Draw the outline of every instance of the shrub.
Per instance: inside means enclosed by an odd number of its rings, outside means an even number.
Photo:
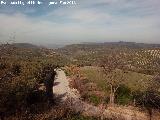
[[[133,97],[129,88],[123,85],[119,87],[116,93],[116,101],[118,104],[125,105],[130,103],[131,101],[132,103]]]
[[[21,66],[17,64],[16,64],[12,66],[12,70],[11,70],[13,74],[18,76],[21,72]]]
[[[2,63],[0,63],[0,70],[2,70],[6,68],[6,64]]]
[[[102,102],[101,98],[93,94],[89,95],[88,94],[88,98],[87,96],[89,102],[94,103],[92,104],[97,105],[101,103]]]

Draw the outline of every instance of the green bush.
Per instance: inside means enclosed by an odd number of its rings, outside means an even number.
[[[97,96],[92,94],[93,95],[89,95],[88,98],[89,102],[94,103],[92,104],[97,105],[101,103],[101,98]]]
[[[133,99],[133,97],[129,88],[123,85],[124,86],[120,86],[117,91],[116,94],[116,101],[118,104],[125,105],[131,103]]]

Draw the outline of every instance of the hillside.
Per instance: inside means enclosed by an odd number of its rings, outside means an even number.
[[[10,44],[14,46],[14,47],[21,48],[31,48],[31,49],[35,48],[39,48],[40,47],[29,43],[12,43],[14,44]]]
[[[13,44],[4,44],[0,45],[0,55],[1,59],[5,59],[14,61],[19,60],[17,61],[22,60],[26,61],[31,60],[31,61],[34,60],[47,62],[51,61],[49,62],[53,61],[53,63],[63,65],[68,63],[69,62],[67,58],[62,55],[61,55],[54,50],[53,49],[49,49],[40,47],[27,43],[17,43]]]
[[[64,47],[57,49],[56,51],[59,53],[70,56],[75,56],[80,54],[83,55],[91,53],[102,53],[112,49],[126,49],[124,48],[129,49],[151,49],[160,48],[160,44],[148,44],[142,43],[126,42],[108,42],[106,43],[92,43],[80,44],[76,44],[68,45]]]
[[[107,55],[113,52],[113,51],[118,52],[122,52],[128,54],[135,54],[134,56],[136,56],[136,54],[138,51],[145,51],[149,54],[151,54],[151,50],[154,56],[159,54],[160,45],[158,44],[147,44],[143,43],[125,42],[112,42],[108,43],[94,43],[76,44],[68,45],[62,48],[61,48],[54,50],[58,53],[67,57],[73,62],[80,65],[96,65],[99,60],[99,58],[103,58],[102,57]]]
[[[67,117],[83,118],[80,113],[75,116],[75,111],[78,110],[76,104],[71,108],[71,113],[66,105],[70,105],[64,102],[73,102],[69,101],[59,102],[63,99],[74,92],[69,89],[74,88],[73,90],[80,94],[80,100],[78,99],[78,103],[81,101],[85,107],[80,109],[80,111],[84,109],[89,112],[86,107],[92,106],[91,112],[99,108],[100,105],[108,106],[111,92],[108,82],[116,79],[114,87],[117,87],[115,94],[115,104],[119,106],[121,104],[120,109],[130,109],[123,106],[124,105],[129,105],[141,108],[144,103],[143,98],[148,93],[149,89],[152,93],[153,100],[159,105],[159,84],[159,78],[153,78],[160,70],[160,49],[156,46],[145,46],[141,47],[137,46],[133,43],[119,43],[79,44],[69,45],[55,50],[36,46],[27,43],[5,44],[0,45],[0,95],[3,99],[0,100],[0,114],[14,118],[14,113],[19,114],[21,119],[28,118],[33,115],[36,120],[43,115],[46,119],[57,117],[57,119],[61,119],[66,118],[66,120],[71,120]],[[105,74],[103,65],[110,69]],[[61,115],[53,113],[58,110],[64,113]],[[154,105],[149,103],[150,99],[149,98],[148,103],[154,109],[158,108]],[[58,104],[63,106],[57,108],[53,105],[58,105]],[[118,62],[122,60],[124,64]],[[27,115],[24,111],[28,111]],[[119,113],[119,108],[116,113]],[[118,109],[116,107],[112,109]],[[53,92],[55,96],[53,97]],[[53,101],[57,103],[52,103]],[[107,111],[111,112],[112,110]]]

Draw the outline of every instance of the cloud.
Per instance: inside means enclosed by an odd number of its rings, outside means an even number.
[[[159,39],[160,37],[160,16],[159,14],[160,10],[159,6],[160,2],[159,0],[140,0],[142,1],[136,0],[100,0],[96,1],[88,0],[77,1],[77,6],[60,7],[52,9],[45,13],[47,14],[39,15],[28,15],[31,13],[37,13],[36,7],[35,9],[31,9],[27,12],[22,12],[18,11],[11,15],[4,12],[0,12],[0,41],[8,41],[13,34],[14,34],[17,42],[31,42],[40,44],[47,43],[65,43],[63,44],[69,43],[102,41],[116,41],[123,40],[128,41],[145,42],[149,42],[160,43]]]

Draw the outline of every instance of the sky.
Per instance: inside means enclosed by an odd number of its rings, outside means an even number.
[[[21,42],[39,44],[68,44],[86,42],[110,42],[125,41],[129,42],[152,43],[160,43],[160,0],[76,0],[76,5],[63,5],[59,2],[64,0],[39,0],[39,1],[44,3],[40,5],[37,4],[31,5],[26,4],[28,0],[22,0],[26,5],[10,5],[9,3],[12,1],[18,1],[16,0],[3,0],[3,2],[7,2],[7,4],[0,4],[0,42]],[[48,6],[49,2],[58,2],[58,4]],[[37,3],[38,0],[34,0],[36,4]]]

